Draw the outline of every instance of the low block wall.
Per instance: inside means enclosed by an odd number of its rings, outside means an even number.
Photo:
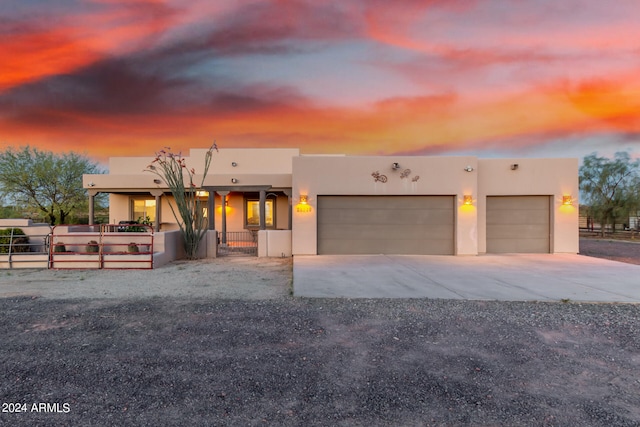
[[[260,230],[258,233],[258,257],[289,257],[292,255],[291,230]]]
[[[0,254],[0,269],[32,268],[44,269],[48,268],[49,262],[49,258],[48,254],[38,253],[17,253],[10,256],[6,254]]]

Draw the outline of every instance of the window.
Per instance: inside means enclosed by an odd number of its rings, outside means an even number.
[[[246,202],[246,225],[248,228],[259,227],[260,223],[260,205],[259,200],[252,200],[248,199]],[[274,201],[271,199],[267,199],[265,203],[265,225],[270,228],[274,227]]]
[[[149,218],[151,222],[155,222],[156,210],[156,203],[155,199],[132,199],[132,217],[131,219],[135,221],[141,218],[144,219]]]

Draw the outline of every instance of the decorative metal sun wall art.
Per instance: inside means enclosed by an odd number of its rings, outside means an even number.
[[[386,175],[380,174],[379,171],[376,171],[371,174],[373,176],[374,180],[374,182],[379,182],[386,183],[388,179]]]
[[[374,182],[378,182],[385,183],[388,181],[388,177],[386,175],[382,174],[381,175],[379,171],[375,171],[370,175],[374,178]],[[411,174],[411,169],[404,169],[404,170],[400,175],[400,179],[404,179],[408,178]],[[416,182],[420,179],[419,175],[416,175],[411,178],[411,182]]]

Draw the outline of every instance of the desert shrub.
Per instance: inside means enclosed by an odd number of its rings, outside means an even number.
[[[12,253],[21,252],[29,252],[30,248],[28,244],[29,242],[29,237],[25,234],[23,230],[19,228],[10,228],[8,229],[0,230],[0,253],[9,253],[10,249]]]

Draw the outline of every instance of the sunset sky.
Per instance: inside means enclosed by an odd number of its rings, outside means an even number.
[[[636,0],[397,0],[132,0],[4,0],[0,5],[0,147],[27,145],[53,151],[77,151],[103,163],[110,156],[149,156],[166,145],[178,150],[210,146],[214,139],[223,147],[300,147],[303,153],[393,154],[580,157],[595,151],[606,156],[625,149],[637,157],[640,153],[640,3]]]

